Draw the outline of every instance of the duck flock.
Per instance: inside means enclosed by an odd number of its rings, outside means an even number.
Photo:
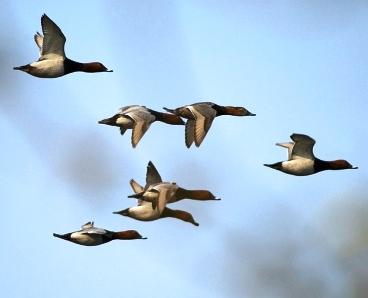
[[[132,129],[131,140],[132,147],[135,148],[152,123],[159,121],[172,125],[185,125],[185,147],[190,148],[193,142],[198,148],[206,136],[215,118],[222,115],[243,116],[256,116],[243,107],[222,106],[212,102],[200,102],[176,108],[163,108],[167,113],[153,110],[145,106],[133,105],[120,108],[116,114],[97,123],[119,127],[121,136],[125,134],[126,130]],[[134,180],[129,181],[134,194],[127,196],[137,200],[137,205],[112,213],[143,221],[151,221],[166,217],[172,217],[197,226],[199,225],[189,212],[182,210],[170,209],[166,205],[185,199],[204,201],[220,200],[208,190],[192,190],[184,189],[174,182],[164,182],[151,160],[147,166],[145,187],[142,186]],[[56,78],[78,71],[90,73],[101,72],[113,72],[99,62],[80,63],[66,57],[64,49],[66,39],[62,31],[45,13],[41,18],[42,34],[36,32],[34,39],[41,55],[37,61],[13,68],[40,78]],[[275,144],[288,149],[288,160],[263,165],[290,175],[302,176],[311,175],[326,170],[358,169],[345,160],[324,161],[315,157],[313,151],[315,140],[309,136],[304,134],[293,133],[290,137],[293,142],[277,143]],[[116,232],[95,227],[93,221],[82,225],[81,230],[64,234],[52,234],[56,237],[78,244],[88,246],[95,246],[114,240],[122,240],[145,239],[140,233],[134,230],[129,230]]]

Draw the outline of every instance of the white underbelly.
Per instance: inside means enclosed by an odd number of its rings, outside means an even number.
[[[93,235],[90,234],[74,233],[71,236],[71,238],[74,242],[82,245],[91,246],[102,244],[103,242],[102,236],[100,235],[93,234]]]
[[[145,206],[138,207],[139,209],[134,211],[131,215],[134,218],[138,220],[145,221],[150,221],[155,220],[159,218],[162,212],[163,211],[158,209],[160,208],[157,208],[153,209],[151,203],[149,203]]]
[[[30,64],[31,68],[30,74],[31,74],[37,77],[44,78],[54,78],[59,77],[64,75],[64,60],[62,59],[55,59],[49,60],[44,60],[38,61]]]
[[[300,176],[310,175],[315,173],[314,170],[314,161],[309,159],[294,159],[296,160],[284,161],[282,164],[282,171],[289,174]]]
[[[129,118],[125,116],[121,116],[123,117],[119,117],[116,121],[116,124],[123,127],[128,128],[133,128],[133,126],[134,122]]]

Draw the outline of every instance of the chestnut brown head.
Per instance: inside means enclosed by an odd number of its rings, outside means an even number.
[[[353,167],[348,161],[344,160],[337,160],[330,162],[330,168],[333,170],[353,169],[358,169],[358,167]]]
[[[256,116],[256,114],[254,114],[249,111],[243,107],[226,107],[227,112],[231,115],[238,116]]]
[[[96,72],[113,72],[113,70],[108,70],[102,63],[98,62],[92,62],[90,63],[84,63],[83,70],[85,72],[95,73]]]

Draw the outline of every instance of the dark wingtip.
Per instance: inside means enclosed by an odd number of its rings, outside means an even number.
[[[105,72],[113,72],[113,70],[105,70]]]
[[[359,167],[352,167],[352,169],[359,169]]]
[[[138,239],[145,240],[149,238],[146,237],[142,237]]]
[[[199,226],[199,223],[195,222],[194,221],[193,225],[198,226]]]
[[[262,164],[267,167],[271,167],[271,164]]]

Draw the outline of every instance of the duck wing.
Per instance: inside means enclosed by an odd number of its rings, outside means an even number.
[[[288,160],[291,160],[292,152],[293,148],[295,144],[296,143],[290,142],[287,142],[283,143],[276,143],[277,146],[283,147],[288,149]]]
[[[134,192],[135,194],[140,193],[144,191],[144,188],[138,183],[133,179],[130,180],[130,185]],[[140,199],[138,199],[137,202],[137,206],[152,205],[150,202],[144,201]]]
[[[117,114],[126,114],[124,113],[129,112],[129,110],[132,111],[140,107],[141,106],[135,105],[131,105],[123,107],[122,107],[118,110]]]
[[[51,57],[60,56],[65,58],[64,46],[65,46],[66,39],[60,28],[45,14],[41,18],[41,23],[43,34],[40,60],[47,59]],[[37,41],[35,42],[39,45]]]
[[[94,223],[93,221],[91,222],[92,221],[88,222],[81,226],[82,231],[83,230],[86,230],[94,227]]]
[[[159,173],[154,165],[150,160],[147,166],[146,177],[146,189],[151,185],[155,184],[163,182],[162,181],[162,179]]]
[[[188,106],[188,108],[191,112],[193,115],[195,119],[195,126],[194,141],[196,146],[199,147],[209,130],[216,115],[217,114],[215,109],[214,109],[210,106],[206,104],[197,104],[193,106]]]
[[[191,119],[188,119],[185,126],[185,143],[188,149],[189,148],[190,148],[194,141],[195,137],[195,120]]]
[[[170,193],[168,188],[159,188],[161,189],[157,190],[159,192],[159,196],[157,201],[157,203],[154,209],[152,205],[153,210],[157,208],[159,213],[161,214],[164,210],[169,199],[169,195]]]
[[[132,138],[131,140],[133,148],[135,148],[140,140],[146,132],[150,126],[151,124],[155,119],[156,118],[147,111],[143,110],[135,110],[130,112],[125,112],[124,114],[129,117],[134,121],[134,124],[132,134]]]
[[[39,49],[39,53],[41,57],[42,54],[43,38],[43,37],[39,32],[35,32],[37,33],[34,36],[34,38],[35,42]]]
[[[294,133],[290,137],[294,142],[295,143],[292,149],[291,155],[291,159],[297,159],[304,158],[314,160],[315,158],[313,151],[313,147],[315,143],[314,139],[306,135],[302,134],[298,134]]]
[[[134,192],[135,193],[139,193],[145,190],[144,189],[139,183],[138,183],[133,179],[130,180],[130,185]]]

